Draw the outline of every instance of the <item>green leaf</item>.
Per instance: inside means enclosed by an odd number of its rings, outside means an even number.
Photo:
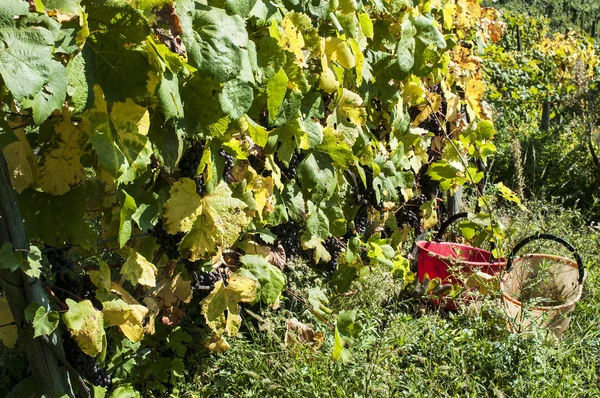
[[[54,34],[44,26],[33,23],[17,27],[18,16],[28,14],[27,4],[13,0],[3,2],[0,13],[0,74],[6,86],[15,98],[28,108],[32,108],[35,124],[41,124],[56,109],[61,108],[66,97],[67,81],[67,75],[65,67],[60,63],[54,60],[52,52],[54,41]]]
[[[172,350],[177,356],[182,357],[185,355],[187,348],[185,343],[189,343],[192,341],[192,337],[179,326],[174,329],[169,336],[166,341],[166,347]]]
[[[322,315],[330,314],[333,311],[325,305],[330,303],[325,293],[321,287],[315,287],[308,290],[308,295],[307,300],[313,310],[319,314]]]
[[[356,320],[357,313],[356,310],[348,310],[339,312],[337,319],[337,327],[340,334],[344,339],[354,339],[358,338],[363,328],[361,322]]]
[[[258,298],[266,304],[270,305],[276,303],[278,300],[285,284],[285,280],[282,272],[265,258],[259,255],[244,255],[240,259],[244,269],[248,270],[259,283],[260,287],[259,288]]]
[[[91,356],[96,356],[102,352],[106,339],[102,312],[94,308],[90,300],[85,300],[78,303],[70,299],[65,301],[69,308],[67,312],[63,314],[63,321],[69,330],[71,335],[83,352]]]
[[[266,86],[267,100],[267,107],[269,114],[270,120],[275,120],[279,112],[280,107],[285,97],[287,90],[288,78],[284,70],[280,69],[269,81]]]
[[[235,78],[245,82],[254,82],[250,56],[248,49],[249,43],[244,21],[239,15],[228,15],[225,10],[214,8],[196,8],[196,3],[191,0],[176,2],[177,12],[179,16],[183,33],[182,38],[187,50],[188,59],[190,64],[202,73],[215,78],[220,82],[226,82]]]
[[[93,398],[104,398],[106,397],[107,389],[104,387],[93,385],[92,388],[93,394]]]
[[[0,248],[0,269],[8,269],[12,272],[20,268],[23,261],[23,256],[18,252],[14,252],[12,244],[9,242],[4,242]]]
[[[2,323],[2,327],[0,327],[0,341],[6,347],[10,349],[14,347],[17,341],[18,337],[18,333],[16,325],[12,324],[14,321],[14,319],[7,300],[6,296],[2,296],[4,297],[0,297],[0,319]]]
[[[41,263],[42,258],[42,254],[39,248],[35,246],[30,246],[29,250],[26,254],[26,256],[21,266],[22,270],[29,276],[33,278],[39,278],[41,275],[42,264]]]
[[[139,398],[141,397],[140,393],[135,390],[132,386],[126,385],[124,386],[120,386],[115,389],[111,395],[110,398]]]
[[[132,217],[136,210],[137,209],[135,201],[127,192],[121,190],[120,195],[120,202],[121,207],[120,212],[120,221],[118,241],[119,241],[119,247],[121,248],[127,243],[131,236],[132,228],[133,230],[132,221]]]
[[[247,126],[248,130],[248,133],[255,144],[261,147],[263,147],[266,145],[268,137],[268,133],[266,129],[258,124],[248,117],[246,117]]]
[[[90,270],[89,275],[90,279],[95,286],[100,290],[109,291],[111,287],[111,273],[109,265],[104,261],[99,261],[99,270]]]
[[[325,198],[332,195],[337,185],[336,179],[337,175],[333,166],[331,158],[323,153],[315,152],[307,156],[300,164],[297,169],[298,176],[302,185],[303,189],[312,193],[314,197]]]
[[[415,36],[417,32],[410,19],[405,19],[401,26],[401,37],[397,44],[396,53],[398,64],[402,72],[407,73],[413,68],[415,61],[414,55],[415,49]]]
[[[330,127],[326,127],[323,131],[323,142],[318,146],[317,151],[328,154],[331,158],[335,167],[343,171],[353,164],[355,160],[355,157],[345,141],[343,136]]]
[[[25,309],[25,318],[29,321],[33,321],[34,333],[34,338],[44,335],[49,335],[55,330],[58,325],[60,317],[58,311],[47,311],[44,307],[37,303],[32,303]]]
[[[240,15],[242,17],[247,17],[257,2],[257,0],[209,0],[208,3],[210,6],[222,8],[226,9],[229,13],[234,14]]]
[[[254,98],[253,90],[249,83],[238,79],[234,79],[226,82],[220,95],[219,98],[222,110],[233,119],[236,120],[240,119],[249,110]]]
[[[422,43],[426,45],[433,44],[440,49],[446,49],[446,43],[443,35],[438,28],[434,25],[433,21],[422,15],[418,15],[413,21],[414,26],[417,32],[416,36]]]
[[[156,94],[159,102],[159,105],[165,117],[165,121],[168,121],[173,118],[180,119],[184,117],[184,112],[183,105],[179,90],[179,79],[177,75],[169,71],[163,75],[163,78],[159,84]]]

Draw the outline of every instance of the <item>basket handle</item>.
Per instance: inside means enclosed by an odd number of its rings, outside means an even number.
[[[443,236],[448,228],[454,221],[465,218],[468,218],[468,213],[466,212],[462,212],[453,215],[444,221],[441,226],[434,239],[435,242],[439,242],[442,240]]]
[[[546,234],[538,233],[525,238],[516,245],[508,257],[506,268],[506,272],[510,271],[513,264],[513,259],[516,255],[519,250],[524,246],[534,240],[545,239],[554,241],[563,245],[574,255],[576,261],[578,266],[579,278],[579,283],[580,285],[583,281],[585,273],[584,265],[581,257],[574,246],[564,239],[556,236],[552,234]]]

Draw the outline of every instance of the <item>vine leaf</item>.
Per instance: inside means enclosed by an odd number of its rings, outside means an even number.
[[[147,260],[143,255],[138,252],[134,251],[129,256],[121,269],[121,273],[124,277],[124,279],[129,280],[134,287],[140,284],[145,286],[154,287],[156,286],[156,274],[157,270],[156,266]]]
[[[23,258],[20,252],[15,253],[13,250],[13,245],[9,242],[4,242],[0,248],[0,269],[8,269],[12,272],[20,268],[23,262]]]
[[[219,336],[226,332],[229,336],[236,335],[241,324],[240,312],[238,303],[243,302],[250,303],[255,301],[257,297],[257,292],[259,285],[256,280],[240,273],[232,274],[226,287],[221,280],[217,282],[212,292],[201,302],[202,312],[209,327],[212,330]]]
[[[189,303],[192,297],[193,293],[191,289],[190,282],[189,280],[183,278],[182,274],[179,273],[173,277],[162,279],[159,283],[156,292],[156,296],[163,308],[168,308],[178,304],[180,302],[185,303]]]
[[[347,119],[351,122],[359,126],[361,126],[365,124],[367,120],[367,115],[366,110],[363,106],[363,101],[360,95],[344,88],[337,109],[339,115],[338,119],[341,115],[342,120]]]
[[[83,352],[91,356],[96,356],[102,352],[106,339],[104,327],[104,320],[102,312],[94,308],[90,300],[86,300],[79,302],[67,298],[66,303],[70,309],[62,315],[63,321],[69,330],[71,335]]]
[[[90,270],[89,275],[90,279],[95,286],[99,289],[105,291],[109,291],[111,287],[111,273],[109,265],[104,261],[99,261],[99,270]]]
[[[170,196],[169,201],[165,204],[163,216],[164,218],[164,228],[170,234],[176,234],[179,232],[189,232],[195,221],[202,211],[202,201],[196,192],[196,186],[193,180],[186,178],[182,178],[173,184],[170,190]]]
[[[85,171],[80,159],[84,152],[85,145],[88,139],[87,131],[87,122],[82,122],[76,125],[72,122],[70,113],[66,110],[63,115],[55,125],[52,146],[45,151],[43,156],[40,161],[38,172],[40,188],[46,192],[56,195],[62,195],[73,187],[82,183],[85,177]]]
[[[268,262],[266,258],[259,255],[246,255],[240,258],[240,261],[243,265],[243,270],[247,270],[259,283],[259,288],[257,296],[257,300],[259,299],[266,304],[271,305],[276,304],[278,301],[285,284],[285,279],[283,274],[280,269]]]
[[[139,175],[145,171],[150,162],[150,158],[152,154],[152,149],[151,144],[147,136],[150,123],[148,110],[145,108],[136,104],[129,98],[124,102],[117,102],[113,105],[110,116],[117,133],[118,140],[117,143],[125,158],[124,173],[119,177],[118,182],[123,183],[129,183],[136,179]]]
[[[104,327],[118,326],[123,333],[130,341],[135,342],[140,341],[143,337],[145,333],[145,329],[142,325],[143,320],[149,311],[146,307],[141,305],[121,286],[115,283],[111,283],[111,292],[105,291],[97,291],[97,298],[103,305],[102,313],[104,316]]]
[[[472,79],[467,82],[465,89],[465,99],[468,105],[467,109],[472,120],[478,118],[478,119],[483,117],[483,109],[481,105],[482,96],[485,91],[486,87],[485,83],[476,79]]]
[[[397,60],[401,71],[407,73],[413,68],[415,61],[414,53],[415,49],[415,36],[417,32],[410,19],[406,18],[401,25],[401,37],[397,44],[396,51]]]
[[[25,310],[25,319],[33,322],[34,332],[34,338],[44,335],[49,335],[55,330],[58,325],[60,317],[58,311],[49,311],[38,303],[31,303]]]
[[[280,107],[285,97],[287,89],[287,85],[289,80],[284,70],[280,69],[269,81],[266,86],[267,100],[267,110],[268,110],[270,119],[273,121],[276,119],[279,112]]]
[[[164,207],[165,229],[172,234],[179,232],[187,232],[179,246],[180,252],[184,253],[191,261],[195,261],[217,255],[236,241],[241,228],[247,226],[248,220],[243,210],[247,205],[242,201],[233,197],[227,183],[222,182],[218,185],[213,193],[200,198],[195,191],[195,183],[189,179],[181,179],[172,186],[169,199]]]
[[[441,49],[446,48],[446,43],[443,34],[439,30],[434,24],[432,20],[424,16],[420,15],[414,18],[413,24],[417,31],[416,36],[423,44],[428,45],[432,44]]]
[[[9,349],[14,347],[17,341],[18,337],[18,331],[16,325],[12,324],[14,321],[14,319],[5,296],[0,298],[0,341]]]
[[[32,149],[27,139],[23,128],[14,129],[14,133],[18,139],[18,142],[13,142],[5,146],[3,151],[9,171],[12,184],[16,191],[20,193],[32,184],[37,182],[37,161]]]
[[[121,191],[120,200],[121,198],[120,220],[118,242],[119,240],[119,247],[122,248],[127,242],[130,239],[133,227],[132,224],[132,218],[136,211],[137,207],[134,199],[125,191]]]
[[[35,246],[30,246],[29,251],[27,252],[21,267],[24,273],[33,278],[39,278],[41,275],[42,266],[41,262],[42,258],[42,254],[39,248]]]
[[[66,97],[67,81],[66,68],[59,62],[54,60],[52,51],[54,43],[54,34],[41,24],[32,23],[17,25],[18,17],[29,14],[27,3],[14,0],[4,1],[0,11],[0,42],[4,43],[0,51],[0,75],[4,83],[15,98],[27,108],[32,108],[34,121],[38,126],[56,109],[61,108]]]
[[[244,20],[239,15],[228,15],[225,10],[216,8],[207,9],[197,9],[195,1],[177,1],[177,13],[180,18],[182,33],[182,38],[186,48],[190,65],[196,68],[199,72],[215,78],[220,82],[225,82],[237,77],[244,82],[253,82],[254,78],[251,67],[252,63],[251,56],[248,50],[249,42]]]

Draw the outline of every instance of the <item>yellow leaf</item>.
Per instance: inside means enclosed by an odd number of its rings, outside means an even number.
[[[455,15],[456,15],[457,8],[455,4],[449,3],[447,3],[444,7],[442,13],[443,11],[443,25],[444,29],[448,30],[452,29]]]
[[[13,186],[17,192],[21,192],[32,184],[37,182],[37,162],[34,154],[27,139],[23,128],[18,128],[13,131],[18,140],[5,146],[3,150],[11,180]]]
[[[274,196],[273,198],[274,181],[271,176],[268,177],[256,176],[248,186],[246,190],[252,192],[257,205],[257,213],[262,220],[263,211],[270,213],[273,209],[273,204]]]
[[[130,98],[127,98],[126,102],[118,102],[114,103],[111,113],[111,117],[117,132],[136,132],[145,136],[148,132],[150,124],[149,114],[147,109],[134,103]]]
[[[225,352],[226,350],[230,348],[230,346],[223,336],[218,335],[214,333],[211,337],[211,339],[206,341],[205,346],[209,351],[220,353]]]
[[[305,66],[306,64],[305,54],[304,54],[303,50],[305,46],[305,42],[302,34],[298,28],[294,24],[290,18],[287,15],[282,21],[283,36],[282,37],[282,47],[294,53],[295,57],[295,63],[301,66]]]
[[[165,206],[165,210],[163,216],[165,220],[164,225],[165,230],[171,234],[175,234],[179,232],[186,232],[190,231],[194,222],[202,211],[202,202],[200,197],[196,192],[196,185],[193,180],[186,178],[182,178],[173,184],[170,190],[170,198]]]
[[[478,3],[478,0],[457,0],[457,15],[456,17],[458,25],[463,28],[470,28],[476,24],[481,17],[481,7]]]
[[[137,252],[133,252],[128,258],[121,269],[121,274],[135,286],[139,284],[152,287],[156,286],[156,276],[157,268],[142,255]]]
[[[367,118],[367,114],[365,109],[363,106],[363,101],[361,96],[351,91],[344,88],[342,94],[341,98],[338,105],[338,112],[344,117],[348,118],[353,123],[359,126],[365,125]]]
[[[483,110],[481,104],[481,100],[484,92],[486,88],[485,83],[479,80],[475,79],[470,79],[467,84],[465,91],[465,98],[468,106],[467,110],[468,110],[472,121],[477,118],[483,118]]]
[[[346,69],[350,69],[355,67],[356,61],[346,41],[340,39],[336,37],[327,37],[325,40],[325,44],[324,51],[327,58],[330,62],[336,62],[340,65]]]
[[[329,67],[326,55],[322,54],[321,58],[321,62],[322,72],[320,78],[320,88],[324,90],[324,91],[328,93],[332,93],[337,90],[339,86],[339,82],[338,82],[334,72]]]
[[[229,280],[229,284],[225,287],[222,281],[217,282],[212,292],[201,302],[202,312],[209,327],[217,336],[221,336],[225,331],[229,336],[237,334],[241,323],[241,318],[239,314],[239,302],[251,302],[255,301],[258,288],[258,282],[254,279],[237,272],[231,276]]]
[[[356,70],[356,78],[357,86],[361,86],[363,77],[362,76],[364,64],[364,55],[361,50],[359,44],[354,38],[349,39],[349,43],[356,61],[355,72]]]
[[[156,296],[162,304],[161,308],[167,308],[176,305],[180,302],[187,303],[192,299],[192,292],[190,284],[190,281],[183,278],[181,272],[174,277],[162,280],[156,291]]]
[[[113,283],[111,286],[111,293],[102,293],[97,296],[102,303],[105,320],[105,326],[118,326],[125,336],[133,342],[139,341],[144,337],[145,329],[142,325],[143,321],[149,310],[145,307],[141,305],[120,285]]]
[[[155,320],[160,311],[160,309],[157,302],[154,298],[150,297],[146,297],[143,301],[149,311],[148,320],[145,326],[145,332],[151,335],[155,333]]]
[[[39,170],[39,185],[46,192],[57,195],[61,195],[68,191],[72,188],[82,183],[85,178],[85,170],[79,159],[83,154],[88,138],[87,130],[89,129],[87,122],[74,123],[71,119],[71,115],[67,112],[64,112],[63,116],[55,126],[55,133],[51,147],[45,151],[40,163]]]
[[[8,304],[6,297],[0,297],[0,341],[9,349],[14,347],[17,341],[18,337],[18,331],[16,325],[11,324],[14,320],[13,316]]]
[[[89,275],[90,279],[95,286],[102,290],[108,291],[111,286],[111,275],[110,268],[105,261],[99,261],[99,270],[90,270]]]

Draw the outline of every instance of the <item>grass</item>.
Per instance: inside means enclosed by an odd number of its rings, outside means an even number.
[[[282,308],[276,311],[263,309],[260,314],[268,324],[266,328],[252,317],[244,317],[243,337],[230,339],[231,348],[223,354],[207,354],[201,350],[186,356],[186,366],[194,379],[180,389],[184,397],[239,397],[254,396],[283,397],[589,397],[600,396],[600,329],[597,315],[600,308],[600,283],[597,268],[599,232],[586,226],[581,214],[551,204],[529,203],[530,213],[508,213],[504,220],[514,232],[506,247],[513,245],[524,236],[538,231],[553,232],[572,241],[579,250],[588,266],[589,274],[583,297],[572,316],[571,325],[560,342],[546,330],[533,327],[526,333],[517,334],[507,331],[507,318],[497,296],[461,306],[460,311],[449,313],[428,305],[423,316],[418,310],[419,303],[405,294],[395,299],[397,287],[388,273],[379,269],[355,285],[355,294],[348,297],[331,295],[329,306],[335,313],[355,308],[362,325],[362,333],[348,348],[352,353],[350,362],[332,362],[333,331],[304,307],[292,306],[288,297],[284,299]],[[285,320],[295,317],[325,334],[325,342],[316,352],[308,348],[300,350],[284,346]],[[316,278],[304,273],[304,280],[291,280],[301,293],[305,293]],[[522,250],[551,250],[560,255],[569,255],[555,246],[533,245]],[[334,324],[336,317],[332,314],[326,317]]]

